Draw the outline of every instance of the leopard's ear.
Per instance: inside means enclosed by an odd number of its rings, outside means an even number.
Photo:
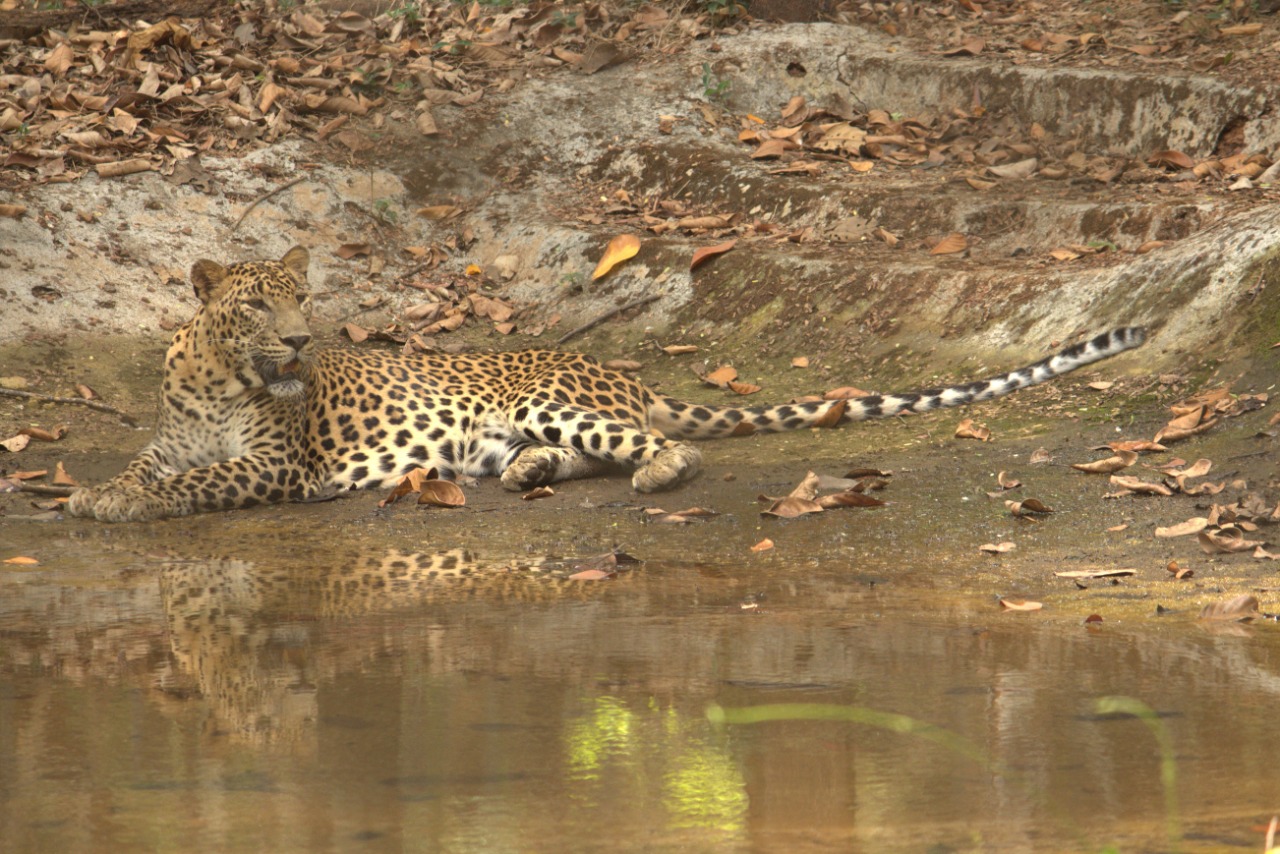
[[[202,303],[207,305],[220,293],[227,275],[227,270],[216,262],[209,260],[199,260],[193,265],[190,276],[195,294]]]
[[[306,281],[309,262],[309,254],[307,249],[302,246],[298,245],[292,248],[282,257],[281,262],[284,267],[301,283]]]

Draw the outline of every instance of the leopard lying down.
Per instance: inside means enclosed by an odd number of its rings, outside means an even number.
[[[296,246],[278,262],[246,262],[227,267],[205,260],[195,263],[191,277],[201,308],[176,334],[166,356],[159,424],[154,440],[116,477],[95,488],[76,490],[69,502],[70,513],[106,521],[142,520],[321,497],[339,489],[387,485],[413,467],[437,467],[444,477],[497,475],[506,489],[518,490],[623,468],[633,470],[632,484],[640,493],[669,489],[696,475],[701,453],[684,441],[836,425],[987,400],[1033,385],[1142,344],[1143,329],[1122,327],[1026,367],[994,378],[941,389],[840,401],[742,407],[689,404],[663,395],[585,355],[550,351],[445,356],[316,349],[305,317],[307,250]]]

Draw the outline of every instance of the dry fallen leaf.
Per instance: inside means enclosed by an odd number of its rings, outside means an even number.
[[[1194,573],[1193,569],[1181,567],[1176,561],[1170,561],[1166,567],[1167,571],[1174,575],[1175,579],[1180,580],[1193,577]]]
[[[1030,498],[1020,501],[1005,500],[1005,505],[1012,515],[1016,517],[1029,517],[1033,514],[1048,514],[1054,512],[1052,509],[1039,500],[1034,498]]]
[[[1203,607],[1199,615],[1199,619],[1214,621],[1231,621],[1248,622],[1258,615],[1259,603],[1256,597],[1252,595],[1244,594],[1222,602],[1211,603]]]
[[[28,566],[34,566],[40,564],[37,559],[27,556],[16,556],[5,559],[1,562],[11,565]]]
[[[1043,608],[1043,604],[1039,602],[1028,600],[1023,600],[1007,599],[1002,596],[999,600],[1000,605],[1005,609],[1011,611],[1028,612],[1037,611]]]
[[[465,505],[466,501],[465,496],[461,488],[453,481],[437,480],[425,480],[421,485],[420,493],[417,503],[421,505],[444,507],[460,507]]]
[[[534,500],[553,496],[555,494],[553,489],[548,486],[539,486],[522,495],[522,500]]]
[[[1017,547],[1014,543],[1005,541],[997,544],[984,544],[979,547],[979,551],[995,554],[1002,554],[1013,550]]]
[[[1174,493],[1165,485],[1143,481],[1139,478],[1131,476],[1112,475],[1109,480],[1110,484],[1118,487],[1127,493],[1150,494],[1169,496]]]
[[[1132,569],[1100,569],[1098,570],[1078,570],[1055,572],[1054,575],[1058,577],[1077,579],[1082,578],[1092,579],[1103,578],[1113,578],[1134,576],[1137,572]]]
[[[1156,528],[1154,533],[1156,537],[1169,538],[1196,534],[1208,527],[1209,521],[1206,517],[1193,517],[1183,522],[1172,526]]]
[[[731,240],[712,246],[698,248],[694,253],[690,265],[690,270],[696,269],[709,259],[718,255],[723,254],[733,249],[736,244],[737,240]]]
[[[613,238],[606,247],[605,251],[591,276],[592,280],[596,280],[602,277],[612,270],[616,265],[635,256],[641,247],[641,240],[633,234],[622,234]]]
[[[1195,162],[1187,155],[1181,152],[1172,150],[1155,152],[1148,159],[1148,163],[1157,168],[1161,167],[1178,170],[1189,170],[1195,166]]]
[[[968,247],[968,241],[964,234],[957,233],[953,233],[944,237],[937,242],[929,252],[930,255],[939,255],[959,253],[965,251]]]
[[[751,552],[763,552],[774,548],[774,543],[770,538],[766,538],[750,547]]]
[[[1107,459],[1086,463],[1071,464],[1072,468],[1088,473],[1104,473],[1109,474],[1121,470],[1134,464],[1139,456],[1136,451],[1117,451],[1115,455]]]
[[[669,355],[681,355],[693,353],[698,351],[697,345],[669,345],[662,348],[663,351]]]
[[[1215,530],[1206,529],[1199,532],[1198,537],[1202,550],[1207,554],[1234,553],[1248,551],[1265,544],[1261,541],[1244,539],[1244,531],[1233,525],[1228,525]]]
[[[991,433],[989,429],[985,426],[976,424],[971,418],[965,418],[957,426],[955,433],[955,438],[967,438],[976,439],[985,442],[990,441]]]

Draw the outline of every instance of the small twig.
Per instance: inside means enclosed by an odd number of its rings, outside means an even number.
[[[562,345],[571,339],[628,310],[646,305],[661,298],[663,294],[655,294],[637,299],[617,307],[574,329],[559,338],[557,344]]]
[[[116,415],[127,425],[136,428],[138,424],[135,418],[123,411],[97,401],[79,398],[59,397],[24,391],[0,388],[0,395],[30,398],[52,403],[82,405],[100,411]]]
[[[53,496],[70,496],[76,487],[67,486],[35,484],[23,481],[18,481],[19,490],[23,492],[27,492],[35,494]]]
[[[257,205],[271,197],[309,178],[311,176],[303,174],[279,186],[260,195],[249,204],[236,221],[231,228],[231,232],[236,231],[242,222],[247,216]]]

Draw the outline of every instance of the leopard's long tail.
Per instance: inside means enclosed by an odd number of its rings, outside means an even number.
[[[698,405],[659,395],[650,412],[651,426],[669,439],[705,439],[765,432],[776,432],[815,427],[831,427],[849,422],[924,412],[997,398],[1023,388],[1042,383],[1066,373],[1141,345],[1146,337],[1142,327],[1125,327],[1099,335],[1026,367],[987,379],[943,388],[896,394],[876,395],[847,400],[744,407]]]

